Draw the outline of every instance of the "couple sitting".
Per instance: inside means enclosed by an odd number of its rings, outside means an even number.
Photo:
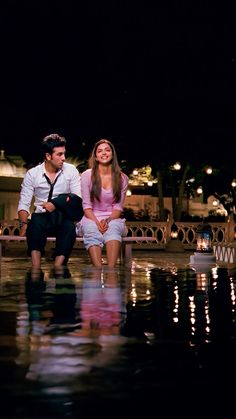
[[[88,251],[93,266],[102,267],[102,247],[106,244],[107,263],[110,268],[115,267],[119,254],[122,236],[126,234],[125,219],[121,218],[125,198],[128,185],[128,177],[120,170],[115,149],[110,141],[102,139],[95,144],[89,159],[89,169],[80,174],[74,165],[65,162],[66,146],[66,139],[56,134],[52,134],[45,137],[42,142],[41,147],[43,162],[27,171],[22,183],[18,209],[20,236],[26,236],[29,256],[31,257],[32,269],[40,271],[41,261],[48,236],[56,236],[56,244],[53,257],[55,269],[66,265],[72,251],[76,237],[76,232],[83,236],[85,247]],[[34,201],[34,211],[29,222],[28,218],[30,214],[32,201]]]

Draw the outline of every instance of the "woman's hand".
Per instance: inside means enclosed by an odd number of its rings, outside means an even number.
[[[99,231],[103,234],[107,231],[108,227],[108,223],[107,220],[103,219],[99,221],[98,226]]]

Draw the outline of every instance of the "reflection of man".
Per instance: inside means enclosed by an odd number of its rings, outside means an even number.
[[[32,327],[38,327],[40,325],[43,333],[54,325],[66,325],[71,328],[76,327],[77,316],[79,309],[76,305],[77,301],[76,289],[69,270],[67,267],[66,267],[51,271],[50,281],[44,280],[44,274],[42,271],[38,272],[38,277],[30,271],[27,275],[25,286],[25,291],[28,305],[29,315],[29,319],[32,323]]]
[[[45,301],[44,299],[45,297],[44,293],[46,289],[46,283],[44,280],[44,274],[42,271],[38,271],[40,272],[37,272],[37,278],[32,278],[32,276],[31,272],[27,273],[27,275],[25,283],[25,289],[26,297],[28,305],[29,316],[29,320],[33,322],[34,321],[41,320],[42,316],[42,309],[44,305]]]
[[[64,269],[62,276],[56,270],[55,275],[56,281],[55,292],[51,307],[52,309],[53,316],[50,323],[57,324],[66,324],[71,326],[75,325],[76,321],[76,304],[77,298],[75,286],[74,282],[70,278],[70,273],[68,269]]]

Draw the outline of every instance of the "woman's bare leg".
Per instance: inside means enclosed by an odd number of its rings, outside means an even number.
[[[114,268],[117,262],[117,260],[119,256],[121,244],[120,241],[116,240],[111,240],[106,242],[106,250],[108,267],[113,268]]]
[[[102,265],[102,248],[99,246],[91,246],[90,248],[89,246],[88,252],[91,259],[91,261],[94,267],[101,267]]]

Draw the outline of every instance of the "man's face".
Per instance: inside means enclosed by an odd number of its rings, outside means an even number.
[[[54,147],[52,155],[51,155],[48,153],[46,153],[46,160],[54,169],[58,170],[62,169],[65,158],[66,160],[65,153],[66,151],[64,146],[62,147]]]

